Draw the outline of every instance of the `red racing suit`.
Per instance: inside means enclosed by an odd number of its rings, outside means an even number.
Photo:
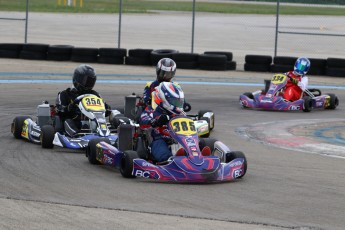
[[[295,84],[289,79],[284,89],[283,96],[284,99],[290,101],[295,101],[301,98],[302,98],[303,92],[307,87],[308,85],[308,78],[306,75],[302,76],[297,75],[292,71],[290,71],[284,74],[288,75],[287,76],[298,80],[299,81],[297,85]]]

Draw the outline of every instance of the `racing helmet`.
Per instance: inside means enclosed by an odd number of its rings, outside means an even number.
[[[94,86],[97,79],[97,77],[94,68],[89,65],[84,64],[80,64],[74,71],[73,78],[73,84],[76,89],[80,92],[92,90]]]
[[[165,81],[166,82],[170,82],[173,77],[175,76],[176,70],[176,62],[169,58],[162,58],[157,64],[156,69],[156,73],[158,82],[160,83]]]
[[[183,112],[184,98],[184,93],[179,85],[169,82],[162,82],[155,88],[154,99],[155,104],[164,110],[168,111],[169,114],[174,114],[178,115],[182,113]]]
[[[308,58],[304,57],[301,57],[297,59],[294,66],[294,73],[297,75],[303,76],[304,75],[309,71],[310,67],[310,62]]]

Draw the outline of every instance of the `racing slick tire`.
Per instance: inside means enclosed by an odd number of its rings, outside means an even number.
[[[45,148],[50,149],[54,147],[53,140],[54,140],[55,130],[53,126],[49,125],[45,125],[41,128],[41,132],[40,139],[42,148]]]
[[[13,135],[16,139],[20,139],[22,138],[21,135],[23,125],[25,120],[29,118],[30,119],[32,118],[29,116],[19,116],[14,118],[12,123],[11,126],[11,131]]]
[[[339,100],[337,96],[334,94],[328,93],[327,95],[331,96],[330,97],[330,104],[328,108],[326,109],[332,109],[332,110],[336,109],[336,108],[339,104]]]
[[[132,175],[133,167],[133,159],[138,158],[139,158],[137,153],[136,151],[128,150],[123,152],[125,153],[124,154],[121,160],[120,172],[123,177],[128,178],[134,178],[137,176]]]
[[[247,160],[243,152],[239,151],[232,151],[226,154],[226,163],[228,163],[237,158],[244,158],[244,170],[243,174],[239,177],[236,178],[241,178],[246,174],[247,168]]]
[[[214,112],[211,110],[202,110],[198,111],[198,119],[200,119],[204,117],[204,114],[209,112],[213,113]],[[213,129],[215,125],[215,121],[214,114],[213,115],[213,117],[212,122],[209,118],[209,127],[210,129],[209,128],[210,131],[213,130]]]
[[[217,139],[213,138],[199,138],[199,144],[200,152],[204,147],[208,146],[211,150],[211,155],[213,155],[213,153],[215,145],[214,145],[216,141],[218,141]]]
[[[89,163],[95,165],[97,165],[101,163],[96,159],[97,145],[99,143],[103,141],[109,144],[111,144],[110,143],[109,139],[105,138],[95,138],[90,140],[87,147],[86,146],[86,151],[85,153],[88,158]]]
[[[304,112],[308,112],[312,111],[312,101],[311,97],[307,96],[305,96],[303,97],[304,101],[304,105],[303,108],[304,106],[303,110]]]

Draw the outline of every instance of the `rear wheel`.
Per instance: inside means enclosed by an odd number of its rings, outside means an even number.
[[[330,109],[334,110],[339,104],[339,100],[337,96],[334,95],[336,94],[334,94],[328,93],[330,94],[326,94],[330,96],[330,104],[328,108],[329,109]]]
[[[243,165],[244,163],[244,170],[242,175],[236,178],[241,178],[246,174],[247,168],[247,160],[243,152],[239,151],[233,151],[226,154],[226,163],[228,163],[237,158],[243,158],[244,160]]]
[[[97,148],[97,144],[103,141],[109,144],[111,144],[110,143],[109,139],[105,138],[97,138],[89,141],[88,146],[86,148],[86,155],[88,158],[90,164],[95,164],[93,165],[100,164],[100,163],[96,158]]]
[[[21,135],[22,130],[23,126],[25,120],[29,118],[30,119],[32,118],[28,116],[19,116],[14,118],[12,123],[11,126],[11,131],[13,135],[16,139],[20,139],[22,138]]]
[[[50,149],[54,147],[53,140],[54,140],[55,130],[53,126],[49,125],[45,125],[41,128],[41,132],[40,139],[42,148],[45,148]]]
[[[126,178],[134,178],[137,176],[132,175],[133,167],[133,160],[137,158],[139,158],[137,153],[136,151],[128,150],[126,151],[125,151],[123,156],[121,160],[121,164],[120,171],[122,176]]]
[[[304,101],[304,105],[303,110],[304,112],[308,112],[312,111],[312,100],[309,96],[305,96],[303,97]]]

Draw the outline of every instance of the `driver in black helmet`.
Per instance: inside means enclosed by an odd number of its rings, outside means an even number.
[[[92,94],[101,97],[99,93],[93,90],[97,77],[94,68],[89,65],[81,64],[74,70],[73,79],[73,88],[68,88],[58,93],[57,97],[56,102],[57,113],[63,122],[64,129],[68,135],[72,137],[80,131],[81,127],[81,121],[80,112],[78,106],[74,102],[77,97],[83,94]],[[105,102],[106,112],[106,116],[109,116],[111,109],[109,105]]]

